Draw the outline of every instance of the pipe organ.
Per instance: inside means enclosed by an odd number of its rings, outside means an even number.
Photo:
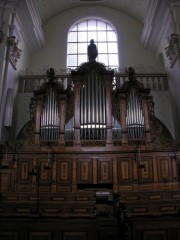
[[[76,70],[72,71],[73,88],[69,88],[69,96],[71,96],[72,100],[70,104],[75,106],[68,106],[66,111],[66,106],[68,103],[66,98],[67,92],[65,89],[60,91],[56,89],[62,88],[62,84],[53,81],[51,76],[48,84],[47,82],[41,87],[41,91],[35,91],[36,105],[36,111],[35,116],[36,120],[35,127],[35,138],[37,143],[45,141],[60,141],[65,144],[69,142],[76,144],[80,144],[83,142],[93,141],[97,144],[102,143],[102,144],[116,142],[126,143],[132,140],[136,141],[141,140],[150,139],[150,128],[146,126],[145,121],[149,124],[150,120],[149,107],[143,99],[150,99],[148,90],[143,92],[143,85],[134,78],[130,77],[130,81],[124,84],[120,90],[117,86],[112,88],[113,82],[113,78],[114,72],[107,70],[104,65],[97,62],[89,62],[83,64]],[[123,104],[122,94],[126,94],[124,96],[125,101]],[[147,139],[147,131],[149,135]],[[68,110],[70,113],[66,114]]]

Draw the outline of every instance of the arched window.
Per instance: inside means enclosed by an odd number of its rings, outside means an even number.
[[[90,19],[78,23],[71,28],[68,34],[67,61],[67,67],[71,69],[75,69],[81,64],[88,61],[87,54],[87,48],[89,44],[91,39],[94,39],[94,41],[97,46],[98,50],[98,54],[97,61],[103,63],[106,67],[111,68],[118,68],[119,63],[118,62],[118,53],[117,38],[116,33],[112,26],[111,26],[106,22],[100,20],[94,19]]]

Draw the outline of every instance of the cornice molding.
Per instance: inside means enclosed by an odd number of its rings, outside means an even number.
[[[35,51],[44,47],[45,41],[44,35],[41,26],[41,21],[38,10],[37,9],[34,3],[34,0],[25,0],[21,1],[17,9],[17,14],[20,24],[21,29],[23,33],[23,36],[27,44],[31,51]]]
[[[179,4],[178,1],[166,0],[157,0],[153,1],[150,1],[147,9],[147,13],[144,22],[144,26],[141,37],[141,41],[144,47],[154,51],[157,47],[160,41],[163,36],[167,39],[171,33],[175,33],[176,31],[176,25],[174,21],[172,8],[173,9],[176,5],[180,6],[180,2]]]
[[[24,40],[31,51],[36,51],[44,47],[45,41],[44,35],[41,26],[42,25],[38,10],[34,2],[34,0],[17,0],[11,1],[7,0],[4,4],[0,4],[0,7],[10,9],[12,10],[12,14],[14,14],[14,19],[17,20],[13,23],[12,21],[12,26],[10,26],[10,31],[11,33],[11,28],[19,30]]]

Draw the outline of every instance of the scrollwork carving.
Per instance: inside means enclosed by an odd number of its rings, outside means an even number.
[[[17,63],[20,58],[22,50],[18,47],[18,42],[17,44],[16,37],[14,36],[10,36],[9,38],[8,36],[7,43],[8,47],[7,54],[8,58],[12,65],[14,69],[16,69]]]
[[[171,68],[173,67],[176,61],[180,55],[179,44],[178,34],[172,33],[170,36],[169,43],[167,47],[165,49],[166,54],[169,59]]]

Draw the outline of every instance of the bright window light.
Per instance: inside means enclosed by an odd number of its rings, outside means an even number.
[[[116,33],[113,27],[106,22],[100,20],[94,19],[90,19],[79,23],[73,26],[70,30],[68,34],[67,55],[67,68],[74,69],[78,67],[81,64],[88,61],[87,50],[88,45],[90,44],[90,40],[94,38],[94,41],[97,46],[98,52],[98,56],[95,60],[102,63],[108,68],[118,68],[119,65],[118,60],[118,53],[117,38]]]

